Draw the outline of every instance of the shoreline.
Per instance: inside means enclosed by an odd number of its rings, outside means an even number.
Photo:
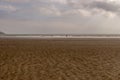
[[[23,39],[21,38],[28,39],[120,39],[120,36],[66,36],[68,37],[64,36],[0,36],[0,40],[2,38],[8,38],[15,39],[13,38],[18,39],[16,38],[20,39],[18,38]]]

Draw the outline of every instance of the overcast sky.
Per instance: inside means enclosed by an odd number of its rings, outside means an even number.
[[[120,34],[120,0],[0,0],[0,31],[13,34],[13,33],[22,34],[66,34]]]

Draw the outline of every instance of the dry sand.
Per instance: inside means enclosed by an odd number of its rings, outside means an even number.
[[[0,80],[120,80],[120,39],[0,39]]]

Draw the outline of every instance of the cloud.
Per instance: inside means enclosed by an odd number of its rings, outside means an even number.
[[[56,9],[56,10],[52,12],[55,13],[55,11],[58,12],[59,10],[59,14],[63,15],[61,16],[68,15],[77,15],[86,17],[98,15],[102,16],[111,17],[115,17],[117,14],[119,17],[120,11],[120,5],[119,7],[120,3],[119,4],[117,0],[105,0],[107,1],[103,0],[88,0],[90,1],[86,0],[47,0],[51,2],[56,2],[61,4],[62,3],[63,3],[62,6],[64,5],[64,7],[60,7],[57,5],[51,4],[49,5],[54,5]]]
[[[39,7],[38,9],[41,14],[46,15],[56,16],[60,16],[61,14],[61,13],[58,8],[57,8],[54,6],[49,6],[51,7],[45,6],[47,7]]]
[[[78,0],[76,0],[72,1],[74,0],[69,0],[68,2],[68,6],[70,6],[72,10],[73,9],[75,10],[73,11],[78,11],[79,13],[79,10],[83,10],[80,12],[84,13],[82,14],[83,16],[86,15],[86,12],[88,16],[89,15],[91,14],[91,16],[99,15],[103,16],[101,15],[105,16],[106,15],[108,17],[113,17],[114,15],[114,18],[116,14],[117,15],[119,16],[120,12],[120,5],[119,7],[120,4],[120,3],[119,3],[115,0],[111,1],[112,0],[105,0],[107,1],[101,0],[88,0],[90,1],[86,0],[80,0],[82,1]]]
[[[67,4],[67,0],[46,0],[49,2],[57,3],[62,4]]]
[[[32,1],[30,0],[0,0],[0,2],[7,2],[18,3],[22,3]]]
[[[17,8],[11,5],[0,5],[0,11],[10,12],[18,10],[17,9]]]
[[[102,16],[111,17],[120,16],[120,0],[118,3],[118,0],[0,0],[1,1],[7,4],[9,3],[9,5],[4,5],[3,3],[0,7],[0,10],[13,11],[15,11],[17,6],[18,8],[19,6],[19,10],[17,10],[16,15],[22,13],[27,14],[29,13],[29,15],[33,15],[34,12],[34,15],[39,15],[37,16],[41,15],[54,16],[70,16],[74,15],[86,17],[99,16],[97,15]],[[20,5],[16,5],[16,3],[18,4]],[[27,4],[22,4],[25,3]],[[16,6],[11,6],[14,5]],[[24,14],[20,14],[22,15]]]
[[[113,12],[119,12],[120,10],[120,6],[111,2],[104,2],[94,1],[94,3],[93,1],[91,5],[90,3],[90,7],[93,8],[104,9],[102,10]]]
[[[66,16],[70,16],[74,15],[77,16],[90,17],[91,16],[91,12],[87,11],[89,10],[81,9],[71,9],[73,10],[69,10],[62,13],[62,15]]]

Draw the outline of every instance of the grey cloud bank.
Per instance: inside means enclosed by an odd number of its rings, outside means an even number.
[[[120,26],[119,20],[120,14],[120,1],[118,0],[0,0],[0,29],[8,33],[48,33],[66,33],[87,34],[120,34],[120,30],[119,26]]]
[[[112,0],[114,1],[108,0],[88,0],[90,1],[86,0],[46,0],[48,1],[42,0],[33,0],[35,1],[31,0],[1,0],[0,11],[15,11],[16,9],[16,12],[23,13],[23,12],[26,13],[29,11],[29,14],[33,13],[33,11],[37,13],[35,14],[39,13],[40,16],[40,14],[51,15],[57,16],[72,15],[70,14],[82,16],[87,15],[85,16],[90,16],[91,13],[91,16],[95,15],[99,15],[101,11],[103,14],[101,15],[104,15],[110,13],[114,15],[118,15],[120,11],[120,2],[116,2],[119,0]],[[3,3],[5,4],[2,4]]]

